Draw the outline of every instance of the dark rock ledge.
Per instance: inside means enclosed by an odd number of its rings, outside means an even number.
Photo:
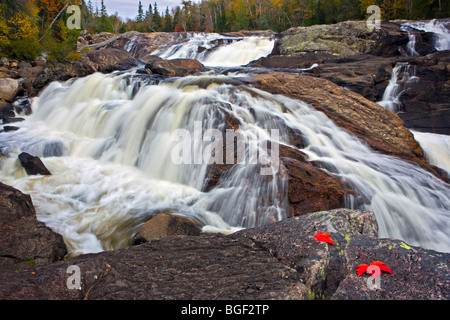
[[[413,247],[401,241],[377,238],[377,225],[372,212],[341,209],[312,213],[252,229],[247,229],[230,235],[216,234],[202,234],[198,236],[170,236],[127,248],[95,254],[87,254],[69,259],[63,259],[66,250],[60,235],[54,233],[35,219],[31,199],[16,189],[0,184],[0,224],[1,228],[0,251],[0,299],[63,299],[145,299],[154,300],[165,299],[222,300],[253,299],[285,300],[308,299],[404,299],[445,300],[449,298],[448,267],[449,254]],[[357,277],[356,267],[364,262],[361,251],[367,261],[380,260],[390,267],[394,274],[381,274],[380,289],[370,290],[367,285],[368,274]],[[67,289],[67,281],[71,274],[67,272],[70,265],[78,265],[81,276],[81,289]],[[330,233],[335,243],[335,247],[317,240],[312,236],[319,230]],[[22,222],[33,221],[31,225]]]

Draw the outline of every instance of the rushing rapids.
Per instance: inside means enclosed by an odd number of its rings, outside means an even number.
[[[280,143],[295,148],[289,138],[288,128],[301,132],[307,145],[303,150],[309,160],[318,162],[330,173],[338,176],[357,192],[357,197],[349,196],[345,204],[351,208],[369,209],[375,212],[379,226],[379,236],[402,239],[412,245],[449,252],[450,200],[449,186],[418,166],[394,157],[377,153],[309,105],[300,101],[250,88],[241,82],[242,74],[218,75],[211,73],[157,82],[150,76],[141,75],[132,70],[107,75],[97,73],[84,78],[52,83],[32,102],[33,113],[19,124],[20,131],[1,133],[0,138],[2,160],[0,177],[3,181],[31,195],[37,210],[38,219],[63,235],[72,255],[126,247],[144,222],[157,213],[166,212],[188,217],[201,223],[205,232],[230,232],[286,218],[288,182],[280,167],[275,146]],[[272,40],[252,37],[244,40],[233,40],[204,54],[198,50],[200,38],[156,53],[164,57],[187,57],[200,59],[203,63],[239,66],[271,52],[273,45]],[[231,167],[217,185],[208,188],[208,170],[225,156],[221,153],[228,116],[238,121],[243,153],[230,157]],[[40,156],[51,172],[52,176],[27,176],[18,161],[16,156],[23,151]],[[253,45],[264,49],[241,60]]]
[[[190,33],[187,38],[174,35],[172,40],[160,48],[150,54],[159,56],[165,59],[188,58],[198,60],[206,66],[213,67],[235,67],[245,65],[252,61],[268,55],[273,49],[275,42],[273,38],[259,36],[239,37],[229,36],[213,33]],[[135,38],[125,45],[125,49],[132,53],[136,53]]]
[[[414,56],[418,56],[419,54],[416,50],[416,35],[414,34],[414,30],[419,30],[432,33],[434,34],[434,45],[436,50],[439,51],[450,50],[450,32],[448,26],[450,22],[443,23],[434,19],[427,21],[417,21],[403,24],[404,29],[409,32],[409,42],[407,46],[407,50],[409,55]]]

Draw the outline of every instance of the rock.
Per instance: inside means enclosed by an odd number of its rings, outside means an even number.
[[[0,66],[4,66],[9,67],[9,62],[8,58],[4,57],[0,58]]]
[[[445,181],[450,181],[449,177],[443,172],[427,162],[424,158],[423,151],[419,144],[415,141],[413,135],[404,125],[403,121],[395,114],[375,103],[370,101],[359,95],[336,85],[328,80],[306,75],[298,75],[280,72],[274,72],[270,74],[259,74],[254,76],[253,86],[274,94],[281,94],[304,101],[318,110],[323,112],[339,126],[351,132],[364,141],[373,149],[382,153],[396,156],[414,162]]]
[[[180,235],[184,235],[193,236],[200,235],[201,230],[197,224],[193,223],[190,219],[179,216],[172,215],[167,213],[162,213],[153,217],[148,221],[144,225],[140,231],[134,236],[134,243],[137,244],[145,243],[154,239],[158,239],[163,238],[167,236]]]
[[[15,131],[19,130],[20,128],[18,127],[5,125],[4,127],[3,125],[3,130],[4,132]]]
[[[287,175],[288,183],[288,206],[287,213],[288,217],[296,216],[312,212],[332,209],[344,206],[344,197],[348,192],[339,178],[330,175],[316,166],[312,163],[306,160],[306,155],[295,149],[280,144],[280,163],[284,168],[283,172]]]
[[[46,168],[42,161],[39,157],[33,156],[25,152],[22,152],[18,157],[20,161],[21,164],[29,176],[30,175],[51,175],[50,171]]]
[[[323,63],[310,72],[331,81],[336,84],[353,92],[357,93],[374,102],[382,100],[384,91],[387,86],[391,76],[394,64],[393,59],[361,54]]]
[[[0,119],[11,118],[15,117],[15,114],[13,105],[9,103],[0,101]]]
[[[230,235],[214,234],[204,234],[197,236],[177,236],[167,237],[124,249],[84,255],[72,258],[64,263],[56,263],[32,268],[22,273],[0,272],[0,299],[106,299],[126,300],[135,299],[158,300],[162,299],[211,300],[279,300],[336,299],[396,299],[445,300],[449,298],[449,288],[447,284],[449,254],[412,247],[399,240],[377,238],[377,224],[373,212],[338,209],[308,214],[255,228],[243,230]],[[368,273],[358,277],[355,271],[358,265],[364,263],[360,248],[367,261],[380,260],[390,267],[393,274],[381,274],[381,289],[371,290],[367,287]],[[68,266],[78,266],[80,271],[80,290],[67,289]],[[317,241],[313,236],[319,230],[330,233],[335,245]]]
[[[28,62],[24,61],[20,61],[22,62],[19,62],[17,68],[20,69],[27,69],[32,67],[32,65]]]
[[[19,89],[19,81],[9,78],[0,78],[0,100],[4,99],[2,100],[12,101]]]
[[[87,54],[88,59],[93,63],[96,70],[105,73],[109,73],[118,70],[126,70],[139,65],[139,61],[132,56],[131,54],[124,50],[115,48],[106,48],[106,49],[90,51]]]
[[[192,59],[178,59],[166,60],[161,58],[157,56],[147,56],[141,59],[146,63],[145,68],[151,71],[151,73],[169,77],[180,77],[189,75],[205,71],[204,67],[199,61]]]
[[[300,27],[292,28],[282,33],[282,37],[280,41],[279,51],[283,55],[300,55],[306,53],[324,53],[337,56],[348,56],[360,53],[367,53],[374,49],[376,43],[375,38],[375,34],[369,31],[364,21],[357,22],[355,21],[347,21],[332,25],[317,25],[309,27]]]
[[[415,130],[450,135],[450,129],[449,125],[450,121],[450,51],[442,51],[422,57],[413,57],[400,59],[399,62],[406,62],[415,68],[418,79],[409,83],[407,88],[400,97],[400,101],[402,105],[398,116],[405,122],[405,126]]]
[[[253,229],[242,231],[231,236],[237,238],[246,237],[259,247],[269,251],[280,261],[297,271],[306,286],[311,299],[338,299],[373,300],[377,299],[402,300],[414,299],[425,300],[447,300],[450,292],[447,282],[449,254],[426,250],[410,246],[397,239],[377,239],[377,224],[373,213],[365,211],[354,211],[346,209],[340,209],[327,212],[314,213]],[[367,261],[382,261],[392,270],[393,274],[381,274],[381,289],[369,289],[367,285],[368,273],[358,277],[356,271],[357,265],[365,263],[361,251]],[[316,241],[310,232],[316,234],[318,230],[329,233],[335,244],[334,246]]]
[[[35,60],[36,65],[39,66],[43,67],[46,66],[47,62],[47,61],[44,57],[40,56],[38,56]]]
[[[0,267],[1,273],[16,273],[33,266],[46,265],[60,260],[67,254],[67,249],[63,240],[62,236],[54,232],[36,219],[36,215],[31,198],[27,195],[16,189],[0,183]]]

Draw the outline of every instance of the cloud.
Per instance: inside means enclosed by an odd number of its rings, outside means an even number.
[[[118,12],[119,16],[125,19],[128,18],[133,19],[137,16],[138,10],[138,6],[139,0],[104,0],[105,5],[108,13],[110,15]],[[181,0],[141,0],[144,11],[148,10],[149,4],[151,4],[153,8],[155,2],[157,3],[158,9],[161,14],[165,11],[166,7],[172,8],[181,5]],[[100,7],[101,0],[91,0],[95,8],[96,2],[98,7]]]

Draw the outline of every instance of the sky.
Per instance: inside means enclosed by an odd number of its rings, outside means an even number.
[[[139,0],[104,0],[107,11],[109,15],[113,14],[117,11],[120,17],[125,18],[123,19],[129,18],[133,19],[137,16]],[[164,12],[167,6],[171,9],[171,8],[181,4],[182,0],[140,0],[143,6],[144,12],[148,9],[149,4],[153,6],[156,1],[160,14]],[[96,4],[100,9],[101,0],[91,0],[91,1],[95,9]]]

